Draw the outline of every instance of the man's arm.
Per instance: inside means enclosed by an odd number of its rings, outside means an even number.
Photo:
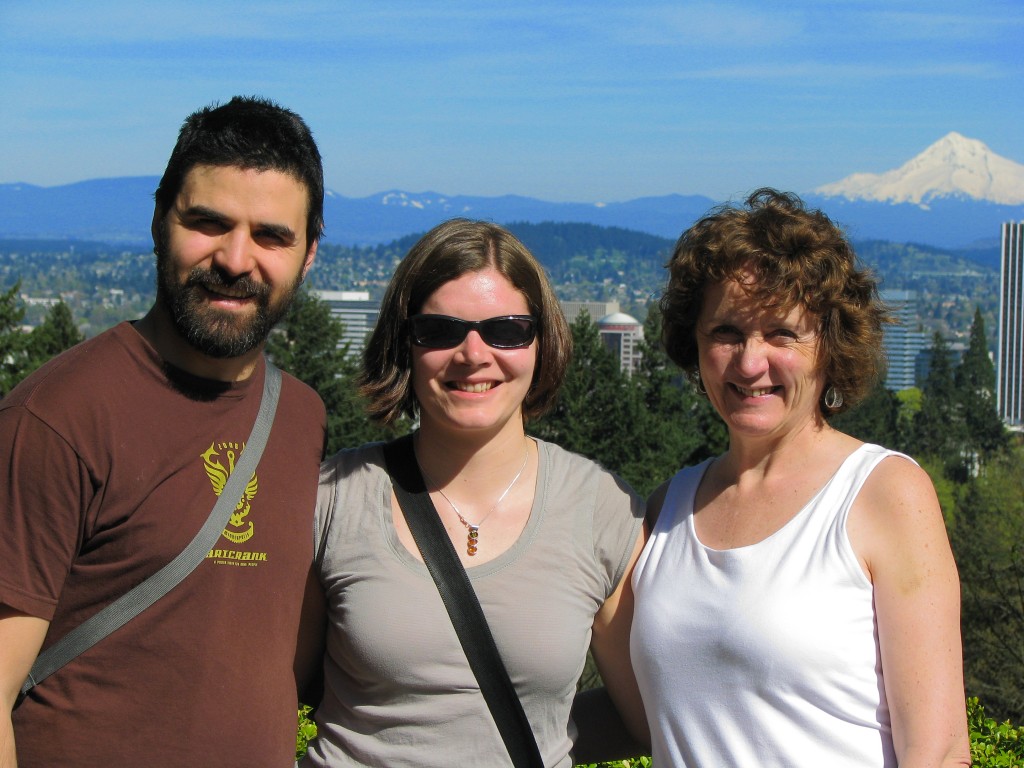
[[[301,611],[294,670],[298,689],[299,703],[306,704],[315,708],[319,705],[323,692],[323,662],[325,649],[326,627],[326,606],[325,597],[315,571],[311,568],[307,578]]]
[[[0,604],[0,768],[16,768],[17,762],[11,716],[16,699],[42,645],[49,624],[46,620],[28,615]]]

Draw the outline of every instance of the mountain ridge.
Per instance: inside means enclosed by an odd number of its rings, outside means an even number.
[[[809,207],[820,208],[856,238],[918,243],[943,248],[962,248],[997,240],[1003,221],[1024,219],[1024,166],[995,154],[983,143],[953,131],[898,168],[881,174],[856,173],[802,195]],[[703,195],[673,194],[643,197],[620,202],[552,202],[516,194],[488,197],[390,189],[364,197],[346,197],[329,188],[325,194],[325,242],[362,246],[391,242],[409,234],[423,232],[454,215],[510,223],[570,222],[628,229],[673,239],[707,211],[722,202]],[[156,175],[92,179],[48,188],[20,182],[0,184],[0,237],[84,239],[138,244],[148,242]]]

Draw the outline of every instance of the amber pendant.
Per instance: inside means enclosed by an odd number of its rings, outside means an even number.
[[[467,552],[468,556],[474,556],[477,551],[477,544],[479,536],[479,526],[469,525],[468,527],[467,544]]]

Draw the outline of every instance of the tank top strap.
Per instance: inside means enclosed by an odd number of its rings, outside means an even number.
[[[710,458],[698,464],[682,468],[673,477],[666,492],[656,523],[651,533],[666,530],[682,519],[693,514],[693,505],[697,489],[707,469],[714,459]]]

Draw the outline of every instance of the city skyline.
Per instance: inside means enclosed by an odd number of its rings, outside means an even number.
[[[305,116],[323,151],[327,186],[354,198],[392,189],[486,196],[518,194],[554,201],[610,202],[675,193],[726,199],[765,184],[805,193],[856,172],[878,173],[896,167],[952,130],[983,141],[997,154],[1024,163],[1018,126],[1024,121],[1020,40],[1024,34],[1024,6],[1014,0],[964,6],[951,0],[795,2],[769,6],[747,0],[725,3],[523,2],[512,7],[464,2],[240,2],[138,4],[115,0],[78,4],[48,0],[9,0],[0,7],[0,98],[6,106],[0,126],[0,182],[52,186],[98,177],[159,175],[185,114],[238,93],[266,95]]]

